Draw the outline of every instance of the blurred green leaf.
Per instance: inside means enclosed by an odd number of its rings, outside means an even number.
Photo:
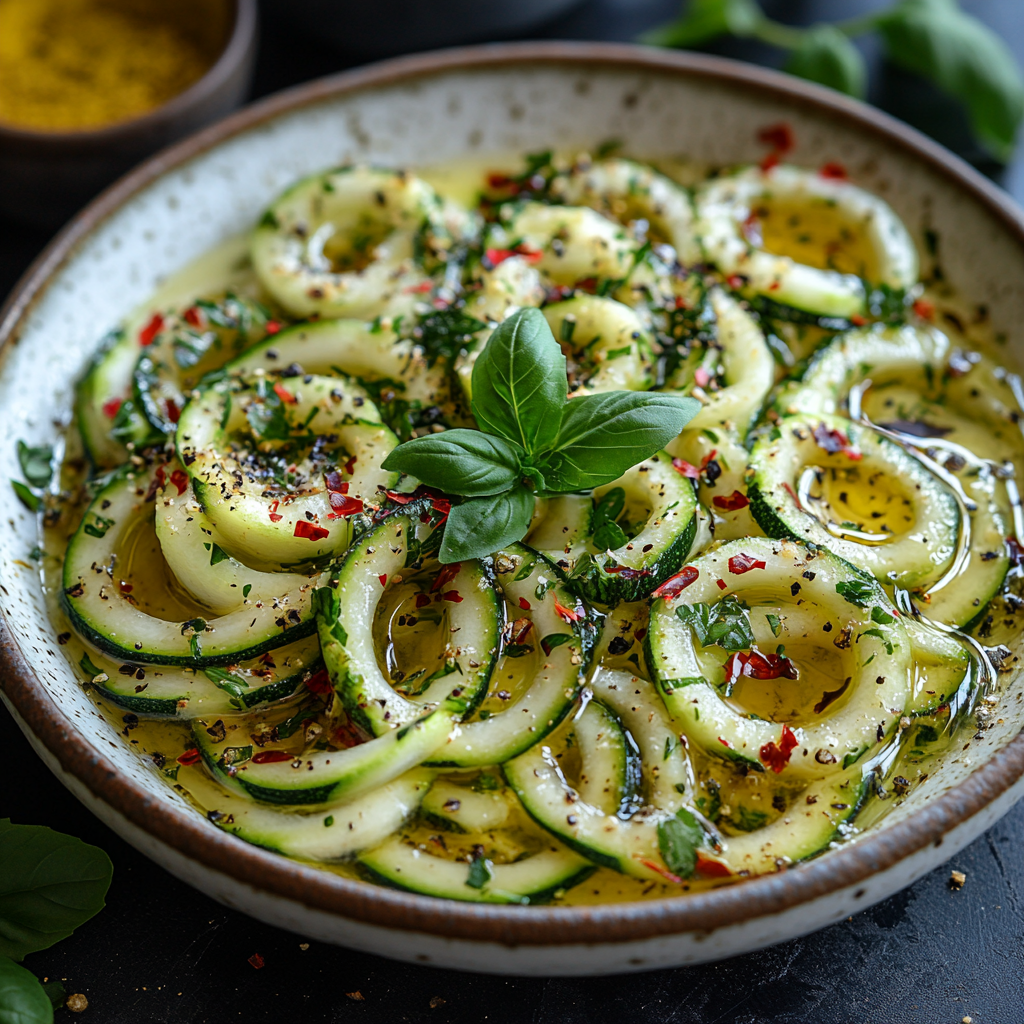
[[[0,955],[0,1024],[52,1024],[54,1008],[49,997],[35,976],[27,970],[6,957]]]
[[[826,86],[857,98],[863,98],[866,93],[867,71],[863,57],[853,42],[836,27],[829,24],[819,24],[808,30],[784,66],[784,70],[791,74]]]
[[[671,47],[691,47],[700,45],[725,34],[744,36],[752,35],[764,17],[762,12],[755,0],[690,0],[676,20],[646,33],[640,37],[640,41],[652,45]]]

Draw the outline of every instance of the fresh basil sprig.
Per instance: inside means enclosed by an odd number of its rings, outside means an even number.
[[[45,949],[64,938],[103,908],[113,869],[110,860],[102,850],[45,827],[12,824],[9,819],[0,819],[0,1024],[50,1024],[54,1018],[51,997],[32,973],[15,963],[34,951]]]
[[[688,48],[701,45],[723,35],[755,39],[790,52],[783,70],[860,98],[865,94],[867,75],[864,59],[851,39],[869,32],[878,32],[887,60],[926,79],[966,107],[976,137],[993,157],[1008,163],[1024,111],[1024,81],[1011,53],[1001,38],[979,20],[960,9],[956,0],[900,0],[887,8],[840,23],[822,23],[803,29],[767,18],[756,0],[688,0],[679,18],[644,35],[642,41],[657,45]]]
[[[528,307],[497,326],[478,358],[472,372],[472,411],[481,430],[453,429],[408,441],[394,449],[383,463],[384,469],[404,473],[446,493],[467,499],[451,509],[438,558],[446,563],[487,555],[525,536],[532,517],[535,497],[590,489],[609,482],[664,447],[701,408],[695,399],[651,393],[611,392],[568,399],[566,361],[541,311]]]

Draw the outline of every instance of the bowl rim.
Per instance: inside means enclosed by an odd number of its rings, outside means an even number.
[[[474,904],[423,896],[337,876],[248,844],[153,795],[120,774],[83,736],[36,678],[0,606],[0,687],[27,727],[66,772],[125,819],[173,851],[213,871],[314,910],[376,926],[507,945],[545,946],[624,943],[683,933],[705,935],[717,929],[782,912],[866,881],[930,845],[941,846],[946,834],[987,807],[1024,777],[1024,732],[1015,737],[955,787],[933,799],[907,819],[820,858],[783,871],[705,892],[642,902],[552,908]],[[337,97],[450,72],[533,65],[591,67],[703,78],[727,85],[752,87],[786,102],[823,111],[921,159],[981,202],[1024,248],[1024,214],[1008,196],[955,155],[901,122],[844,95],[775,71],[709,55],[670,52],[627,44],[556,42],[526,42],[470,46],[392,59],[303,84],[258,102],[148,159],[93,201],[58,234],[23,275],[0,312],[0,350],[12,343],[56,271],[74,254],[87,236],[131,197],[166,173],[231,137],[287,113]]]
[[[37,149],[74,148],[101,149],[134,136],[148,134],[181,116],[219,90],[245,60],[255,42],[259,22],[257,0],[228,0],[233,16],[227,39],[213,64],[191,85],[162,104],[142,114],[98,127],[48,131],[21,126],[0,120],[0,140],[9,145],[20,145]]]

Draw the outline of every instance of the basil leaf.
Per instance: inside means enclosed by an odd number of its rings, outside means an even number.
[[[30,488],[20,481],[11,479],[11,485],[16,495],[22,504],[31,512],[36,513],[42,506],[42,499],[35,495]]]
[[[494,496],[475,498],[452,508],[445,525],[443,538],[438,559],[445,564],[472,558],[485,557],[522,538],[527,531],[534,511],[535,501],[533,491],[521,486]]]
[[[30,447],[21,440],[17,441],[17,452],[19,461],[24,477],[29,484],[38,488],[45,488],[50,482],[52,475],[52,467],[53,451],[52,446]]]
[[[867,72],[865,61],[858,49],[845,34],[833,25],[819,24],[807,30],[785,64],[783,70],[793,75],[816,82],[857,98],[863,98],[866,92]]]
[[[895,63],[927,79],[966,106],[974,130],[982,144],[998,159],[1005,163],[1011,158],[1017,131],[1024,112],[1024,84],[1012,54],[1002,39],[981,22],[959,9],[954,0],[904,0],[894,8],[878,17],[876,25],[884,41],[887,57]]]
[[[515,442],[529,454],[534,454],[549,446],[557,435],[567,392],[566,360],[543,315],[537,308],[525,308],[514,314],[496,328],[474,364],[472,375],[472,410],[480,429]]]
[[[611,481],[660,450],[677,435],[702,406],[695,399],[654,393],[618,391],[579,397],[569,401],[563,413],[561,428],[551,452],[537,462],[547,490],[562,492],[590,489]]]
[[[428,485],[450,493],[471,497],[491,495],[507,490],[520,482],[522,475],[518,453],[514,447],[499,437],[481,431],[459,428],[407,441],[393,450],[382,463],[383,469],[410,474]]]
[[[696,867],[696,851],[704,838],[703,830],[690,812],[682,807],[675,816],[660,823],[657,830],[659,851],[670,871],[683,878],[691,877]]]
[[[860,607],[867,607],[868,602],[876,595],[875,587],[869,582],[855,579],[847,581],[838,581],[835,586],[836,592],[848,602]]]
[[[676,609],[676,615],[683,623],[692,629],[702,647],[717,645],[723,649],[731,652],[751,649],[755,641],[749,623],[747,609],[733,596],[729,596],[713,606],[705,604],[681,605]]]
[[[0,1024],[52,1024],[54,1017],[54,1008],[49,997],[36,977],[30,972],[6,957],[0,956]]]
[[[77,839],[40,826],[12,825],[9,819],[0,819],[0,955],[19,960],[29,953],[47,948],[70,934],[102,908],[113,870],[106,853]]]
[[[710,41],[726,33],[742,36],[751,35],[763,18],[762,12],[753,0],[690,0],[683,15],[674,21],[643,34],[639,40],[645,44],[675,47],[693,47]]]

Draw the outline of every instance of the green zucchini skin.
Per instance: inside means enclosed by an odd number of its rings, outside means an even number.
[[[152,495],[157,487],[155,468],[136,470],[130,466],[116,472],[98,492],[66,550],[60,603],[74,629],[87,643],[118,661],[203,668],[231,665],[258,656],[310,635],[316,629],[311,602],[316,579],[280,599],[277,607],[257,607],[242,595],[234,612],[206,619],[197,605],[196,616],[183,622],[158,618],[133,605],[104,569],[115,562],[123,536],[138,518],[153,515]]]
[[[937,581],[951,565],[956,553],[961,514],[954,496],[929,470],[899,445],[876,432],[841,417],[805,414],[785,417],[753,445],[749,459],[748,497],[754,518],[769,537],[784,537],[822,546],[873,575],[879,582],[920,590]],[[877,542],[863,543],[852,537],[830,531],[810,508],[803,507],[797,495],[801,473],[808,466],[818,466],[822,474],[852,472],[871,474],[881,472],[897,481],[897,488],[905,495],[893,507],[883,506],[861,528],[884,538]],[[834,446],[846,441],[848,447],[829,455],[818,439]],[[873,487],[865,480],[855,480],[848,487]]]
[[[745,538],[711,549],[684,568],[686,586],[654,603],[646,645],[647,661],[666,707],[690,740],[710,756],[736,762],[747,770],[764,771],[771,762],[770,746],[781,748],[788,728],[740,713],[724,700],[723,691],[728,689],[726,651],[712,644],[700,649],[694,632],[676,613],[698,604],[715,609],[722,600],[753,591],[757,602],[744,614],[757,648],[769,651],[779,639],[834,643],[822,629],[823,617],[835,639],[846,638],[842,650],[849,694],[818,721],[791,729],[797,745],[781,769],[787,779],[813,780],[849,767],[895,734],[911,695],[912,648],[902,620],[879,585],[860,570],[827,551],[786,540]],[[763,562],[765,568],[747,568],[751,560]]]

